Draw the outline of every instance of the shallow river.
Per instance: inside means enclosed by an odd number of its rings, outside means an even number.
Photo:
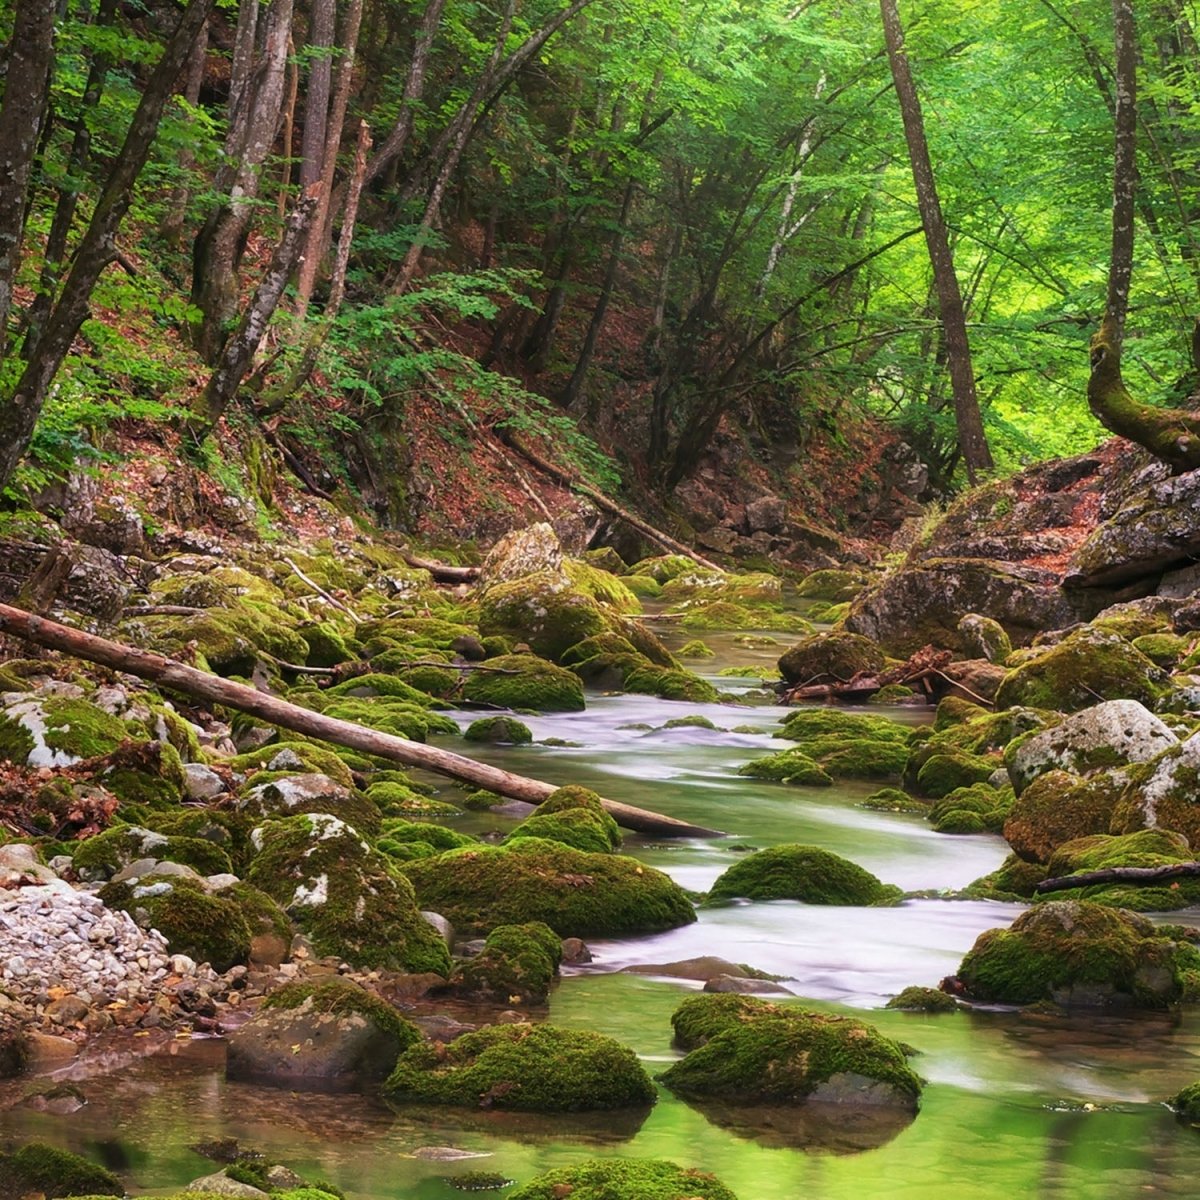
[[[19,1105],[0,1111],[0,1139],[38,1137],[106,1159],[138,1192],[177,1186],[215,1167],[186,1148],[198,1140],[233,1136],[311,1175],[327,1178],[362,1200],[438,1200],[463,1194],[447,1181],[464,1170],[485,1170],[518,1179],[595,1154],[669,1158],[715,1172],[745,1200],[915,1198],[1123,1200],[1127,1197],[1200,1195],[1200,1134],[1178,1124],[1161,1101],[1200,1076],[1200,1016],[1074,1019],[1000,1011],[927,1016],[880,1011],[887,998],[911,983],[934,985],[954,968],[980,931],[1012,921],[1016,905],[919,900],[884,909],[826,908],[783,902],[703,910],[696,925],[648,938],[590,942],[596,962],[565,977],[550,1001],[551,1021],[611,1034],[634,1048],[652,1073],[672,1059],[669,1014],[694,984],[617,971],[711,954],[777,974],[812,1007],[862,1015],[920,1052],[913,1066],[927,1081],[919,1116],[898,1128],[826,1125],[785,1113],[763,1113],[753,1128],[739,1127],[737,1114],[703,1113],[663,1092],[647,1117],[556,1120],[504,1114],[395,1112],[367,1098],[298,1095],[224,1081],[218,1039],[177,1043],[172,1052],[81,1083],[90,1103],[71,1117],[46,1116]],[[785,745],[769,737],[784,709],[675,704],[644,697],[590,697],[586,714],[528,719],[536,739],[560,738],[578,747],[488,748],[487,757],[517,772],[594,787],[607,796],[729,832],[728,838],[667,844],[629,837],[626,849],[699,891],[749,848],[803,841],[837,851],[905,890],[956,888],[996,867],[1006,852],[1000,838],[938,836],[918,817],[867,812],[855,805],[872,787],[792,788],[737,777],[737,764]],[[746,651],[720,635],[706,639],[720,650],[701,670],[736,662],[770,664],[779,650]],[[754,725],[760,733],[630,729],[700,712],[721,728]],[[411,1158],[419,1147],[448,1144],[487,1154],[455,1165]],[[510,828],[516,819],[489,815],[466,818],[474,832]],[[889,710],[900,721],[924,719],[910,710]],[[734,696],[744,683],[713,678]],[[1200,912],[1172,918],[1200,923]]]

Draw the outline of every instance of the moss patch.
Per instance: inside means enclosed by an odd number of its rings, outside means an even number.
[[[519,745],[532,743],[533,737],[528,727],[520,721],[508,716],[487,717],[471,723],[464,735],[467,741]]]
[[[487,665],[498,670],[470,672],[463,688],[465,699],[512,709],[539,712],[583,712],[585,705],[582,684],[575,674],[543,659],[530,655],[505,655],[487,660]]]
[[[889,1009],[930,1013],[939,1013],[955,1011],[958,1005],[952,996],[937,989],[919,986],[910,986],[889,1000],[885,1006]]]
[[[61,1197],[94,1195],[109,1196],[125,1196],[125,1187],[115,1175],[79,1156],[41,1143],[29,1143],[10,1153],[0,1152],[0,1200],[17,1200],[30,1193],[40,1193],[50,1200]]]
[[[757,900],[791,899],[811,904],[840,905],[871,905],[897,900],[901,894],[899,889],[887,886],[869,872],[846,859],[816,847],[801,845],[783,845],[759,851],[739,861],[718,878],[708,896],[708,904],[742,898]]]
[[[262,1008],[288,1010],[298,1008],[307,1003],[317,1012],[334,1014],[359,1013],[367,1017],[396,1039],[401,1049],[406,1049],[422,1040],[422,1035],[415,1025],[401,1016],[392,1005],[354,982],[336,977],[313,982],[295,982],[286,984],[270,993],[263,1002]]]
[[[515,1191],[508,1193],[507,1200],[560,1200],[568,1196],[573,1200],[738,1200],[732,1191],[712,1175],[670,1162],[649,1159],[629,1160],[607,1158],[588,1161],[540,1175]]]
[[[557,975],[562,955],[561,938],[543,922],[528,922],[520,925],[503,925],[491,931],[481,952],[459,966],[451,977],[451,986],[463,995],[486,998],[509,1005],[545,1003]]]

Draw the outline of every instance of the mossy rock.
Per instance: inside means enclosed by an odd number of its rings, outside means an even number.
[[[861,591],[865,583],[865,578],[859,573],[841,569],[820,569],[809,574],[796,584],[796,595],[803,599],[832,602],[836,603],[851,600]]]
[[[357,656],[348,642],[345,633],[332,623],[327,621],[304,626],[297,630],[309,649],[306,658],[307,665],[324,668],[331,668],[343,663],[354,661]]]
[[[997,789],[986,783],[977,783],[966,787],[958,788],[933,803],[926,812],[927,819],[937,832],[951,834],[971,834],[985,832],[999,833],[1012,807],[1013,795],[1011,788]]]
[[[664,874],[624,855],[584,853],[562,844],[539,838],[521,838],[504,847],[471,847],[403,865],[422,907],[443,914],[459,931],[483,933],[500,925],[541,919],[561,936],[612,937],[660,931],[690,924],[697,916],[684,891]]]
[[[48,1200],[64,1197],[103,1196],[125,1196],[125,1188],[121,1181],[109,1171],[75,1154],[33,1141],[9,1153],[0,1152],[0,1200],[20,1200],[29,1194],[40,1194]]]
[[[261,1005],[265,1009],[293,1010],[307,1004],[317,1012],[334,1014],[359,1013],[371,1019],[382,1029],[394,1037],[403,1051],[423,1040],[420,1030],[411,1022],[406,1019],[389,1003],[355,982],[339,977],[331,977],[315,981],[298,981],[285,984],[268,994]]]
[[[874,811],[926,814],[930,806],[927,801],[911,796],[896,787],[885,787],[873,793],[860,803],[859,807]]]
[[[888,684],[878,690],[868,698],[868,704],[881,706],[907,704],[916,700],[924,704],[924,699],[912,688],[902,684]]]
[[[567,575],[553,571],[540,571],[512,581],[493,585],[485,591],[479,602],[479,629],[481,636],[504,635],[528,644],[536,654],[555,661],[572,646],[586,638],[602,633],[611,628],[609,621],[601,607],[591,596],[578,589]]]
[[[1114,868],[1150,868],[1194,861],[1196,857],[1183,836],[1163,830],[1152,829],[1119,836],[1099,835],[1078,838],[1058,846],[1048,862],[1047,873],[1049,877],[1068,877],[1073,874]],[[1200,880],[1184,878],[1154,886],[1115,883],[1094,885],[1052,893],[1053,900],[1079,899],[1142,912],[1174,911],[1200,904]]]
[[[641,621],[627,618],[614,618],[613,629],[633,645],[635,651],[655,665],[669,669],[679,669],[681,665],[678,660],[666,647],[660,638]]]
[[[174,876],[151,875],[131,883],[108,883],[100,890],[99,897],[109,907],[130,913],[143,927],[156,929],[165,937],[171,952],[185,954],[199,962],[207,962],[219,973],[246,962],[250,951],[251,931],[240,906],[233,898],[207,892],[198,881]]]
[[[494,716],[474,721],[466,730],[464,736],[467,741],[516,745],[530,744],[533,740],[533,736],[527,725],[512,717],[506,716]]]
[[[616,549],[610,546],[603,546],[593,549],[585,550],[580,559],[585,563],[603,571],[619,577],[624,576],[630,568]]]
[[[738,774],[798,786],[810,786],[827,787],[833,785],[833,776],[806,754],[798,749],[791,749],[760,758],[744,764],[738,768]]]
[[[598,1111],[652,1106],[656,1098],[653,1084],[633,1052],[608,1036],[592,1032],[561,1029],[548,1025],[511,1024],[487,1027],[461,1036],[444,1046],[416,1045],[401,1055],[384,1091],[395,1102],[451,1105],[544,1113]]]
[[[931,755],[926,758],[917,774],[916,783],[920,793],[931,799],[939,799],[958,789],[986,782],[1000,765],[999,759],[991,760],[961,751]]]
[[[817,1013],[742,996],[705,994],[686,999],[672,1017],[676,1043],[690,1052],[658,1077],[675,1094],[691,1100],[717,1100],[741,1104],[860,1103],[887,1105],[915,1112],[922,1084],[908,1065],[904,1049],[866,1023],[847,1017]]]
[[[506,655],[487,659],[487,666],[497,670],[470,672],[463,689],[465,699],[511,709],[538,712],[576,712],[585,710],[583,686],[575,674],[534,655]]]
[[[698,564],[689,557],[681,555],[663,555],[640,560],[629,568],[629,574],[649,576],[659,583],[664,585],[680,575],[698,569]]]
[[[713,731],[719,731],[715,723],[705,716],[698,714],[691,714],[686,716],[670,719],[660,726],[660,730],[669,730],[681,728],[698,728]]]
[[[1068,1007],[1124,1007],[1164,1009],[1186,997],[1200,965],[1200,954],[1194,945],[1178,939],[1171,930],[1161,930],[1137,914],[1084,901],[1062,900],[1040,903],[1016,919],[1010,929],[994,929],[981,934],[959,968],[958,977],[968,998],[987,1003],[1030,1004],[1044,999]]]
[[[1112,833],[1132,833],[1144,828],[1158,828],[1181,833],[1193,848],[1200,847],[1200,734],[1195,734],[1151,760],[1128,768],[1128,782],[1114,808],[1110,829]]]
[[[252,787],[236,800],[237,810],[259,824],[266,819],[290,817],[302,813],[331,813],[367,837],[374,836],[380,828],[381,812],[374,800],[356,789],[346,787],[321,772],[278,777]]]
[[[304,771],[326,775],[345,788],[352,788],[354,784],[353,774],[337,753],[325,746],[295,738],[291,740],[275,742],[228,759],[230,769],[249,775],[248,785],[254,786],[253,774],[258,771],[287,772]]]
[[[937,989],[920,986],[908,986],[888,1001],[884,1008],[902,1011],[920,1012],[933,1014],[957,1011],[958,1005],[952,996]]]
[[[1037,777],[1015,800],[1004,824],[1003,835],[1019,856],[1031,862],[1047,863],[1058,847],[1079,838],[1109,832],[1118,802],[1127,783],[1127,773],[1119,771],[1098,772],[1085,779],[1064,771],[1052,770]]]
[[[909,730],[886,717],[857,713],[831,707],[798,708],[781,720],[782,727],[773,736],[802,742],[815,737],[834,736],[859,739],[888,740],[906,744]]]
[[[570,1167],[555,1169],[538,1176],[515,1191],[507,1193],[507,1200],[560,1200],[568,1195],[573,1200],[737,1200],[735,1194],[711,1174],[665,1161],[646,1159],[629,1160],[606,1158],[586,1161]]]
[[[1193,1125],[1200,1124],[1200,1081],[1189,1085],[1182,1089],[1167,1102],[1179,1118]]]
[[[847,738],[832,734],[814,736],[801,742],[794,748],[758,759],[739,768],[739,773],[764,778],[778,779],[790,783],[824,783],[820,774],[811,774],[808,764],[813,763],[826,777],[834,778],[875,780],[885,782],[900,779],[908,756],[907,746],[893,739]]]
[[[428,707],[430,696],[398,676],[381,671],[356,676],[326,690],[323,695],[328,698],[371,699],[386,698],[401,700],[420,707]]]
[[[459,735],[458,725],[448,717],[430,711],[425,706],[406,699],[382,696],[378,698],[339,698],[323,708],[324,715],[358,724],[385,733],[423,743],[432,734]]]
[[[638,667],[624,675],[624,687],[626,691],[641,694],[653,695],[662,699],[698,703],[717,703],[720,699],[720,694],[714,686],[694,673],[681,669],[662,668],[652,665]]]
[[[478,844],[478,840],[470,835],[431,822],[389,818],[384,820],[380,834],[380,841],[388,839],[396,843],[423,843],[440,852]]]
[[[232,862],[226,851],[212,841],[203,838],[165,834],[138,826],[118,824],[77,844],[72,856],[72,865],[81,878],[92,882],[106,879],[136,860],[149,858],[188,865],[202,875],[232,873]]]
[[[1174,669],[1188,653],[1192,646],[1192,640],[1183,636],[1167,632],[1162,632],[1133,638],[1130,644],[1158,666],[1168,670]]]
[[[994,663],[1003,663],[1012,652],[1013,647],[1008,634],[999,622],[985,615],[967,612],[958,622],[957,631],[960,636],[962,649],[968,657],[982,658]]]
[[[616,574],[595,564],[567,558],[563,564],[563,570],[574,586],[581,592],[589,596],[604,608],[623,615],[635,615],[641,613],[642,605],[636,593]],[[625,569],[622,563],[622,574]]]
[[[878,673],[885,668],[885,657],[882,650],[868,638],[857,634],[833,631],[815,634],[802,640],[780,657],[777,665],[784,680],[791,684],[820,682],[829,680],[845,681],[860,673]]]
[[[974,899],[989,899],[1007,901],[1031,899],[1035,894],[1036,884],[1049,876],[1047,869],[1043,864],[1029,863],[1015,854],[1009,854],[996,870],[972,882],[962,893],[964,897]]]
[[[715,657],[715,653],[703,640],[693,639],[685,644],[678,652],[679,657],[703,659]]]
[[[1164,692],[1169,676],[1122,637],[1093,628],[1084,628],[1068,635],[1060,642],[1009,672],[1001,683],[995,698],[997,709],[1018,705],[1075,713],[1102,700],[1133,699],[1151,707]]]
[[[528,922],[523,924],[500,926],[490,932],[480,953],[459,965],[450,979],[451,988],[463,995],[497,1001],[511,1007],[518,1004],[544,1004],[556,979],[562,956],[562,946],[560,937],[543,922]]]
[[[620,576],[622,583],[636,596],[643,599],[657,599],[661,597],[662,591],[662,585],[651,576],[645,575],[628,574]]]
[[[53,696],[45,698],[23,695],[0,710],[0,758],[22,766],[70,766],[82,760],[109,755],[135,734],[129,725],[85,700]]]
[[[408,784],[389,780],[384,780],[370,785],[366,793],[367,799],[373,803],[385,817],[450,817],[460,815],[461,811],[457,806],[449,802],[432,798]]]
[[[266,823],[253,833],[258,849],[246,879],[272,897],[308,935],[319,954],[337,955],[354,966],[449,974],[449,956],[443,940],[419,914],[409,881],[394,871],[388,858],[371,848],[356,832],[332,815],[306,814]]]
[[[248,864],[253,851],[249,839],[252,823],[245,817],[223,810],[186,808],[173,811],[151,812],[146,819],[146,827],[157,833],[173,836],[201,839],[212,843],[224,851],[229,857],[234,873],[240,873]]]
[[[885,885],[869,872],[846,859],[817,847],[791,844],[761,850],[738,861],[717,879],[707,897],[708,904],[727,902],[734,899],[767,900],[787,899],[822,905],[871,905],[894,902],[902,895],[899,889]]]
[[[580,787],[565,787],[556,790],[527,818],[505,838],[505,845],[524,838],[537,838],[558,842],[584,852],[608,854],[620,849],[622,838],[617,823],[605,810],[597,794]]]

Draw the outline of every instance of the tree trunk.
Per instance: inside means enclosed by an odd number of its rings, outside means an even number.
[[[190,197],[190,189],[185,181],[172,190],[168,211],[161,228],[162,237],[171,246],[178,246],[182,243],[184,223]],[[197,39],[189,58],[183,94],[187,103],[193,107],[197,105],[204,76],[208,43],[207,24]],[[178,158],[178,168],[181,174],[189,173],[195,162],[195,153],[185,146],[180,152]]]
[[[1040,894],[1111,883],[1139,886],[1154,886],[1170,880],[1200,877],[1200,862],[1192,861],[1153,867],[1141,867],[1109,868],[1043,880],[1035,885],[1035,890]]]
[[[969,481],[974,485],[979,474],[992,471],[994,465],[986,439],[977,398],[961,295],[931,164],[920,105],[904,44],[904,36],[896,0],[880,0],[888,57],[902,117],[921,218],[937,290],[952,386],[959,442]]]
[[[410,766],[422,768],[536,805],[556,790],[556,785],[521,776],[440,749],[370,729],[293,705],[250,687],[226,680],[166,658],[73,629],[13,607],[0,604],[0,630],[52,649],[146,679],[161,686],[210,703],[226,706],[302,734]],[[605,799],[603,804],[619,823],[638,831],[665,836],[720,836],[720,832]]]
[[[332,53],[335,36],[335,0],[312,0],[308,47],[310,64],[305,95],[299,185],[303,191],[322,178],[332,79]]]
[[[132,199],[134,186],[147,160],[163,112],[186,58],[213,6],[215,0],[191,0],[145,88],[86,231],[77,250],[59,299],[48,316],[43,335],[11,394],[0,399],[0,492],[4,489],[28,447],[46,394],[88,312],[88,303],[95,284],[115,253],[115,237]]]
[[[1136,182],[1136,33],[1132,0],[1112,0],[1115,42],[1115,125],[1111,254],[1104,319],[1090,343],[1091,370],[1087,390],[1089,408],[1105,428],[1140,445],[1180,472],[1200,467],[1200,414],[1183,410],[1158,408],[1136,401],[1127,390],[1121,373],[1121,358],[1132,271]]]
[[[3,100],[0,106],[0,360],[5,356],[14,281],[19,262],[30,177],[36,155],[43,112],[48,102],[55,22],[55,6],[44,0],[17,0],[7,58],[7,71]],[[0,491],[8,478],[0,467]],[[6,448],[0,447],[0,461]]]

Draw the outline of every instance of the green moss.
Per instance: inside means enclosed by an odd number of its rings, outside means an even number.
[[[904,727],[885,717],[856,713],[832,707],[801,708],[782,719],[782,728],[773,736],[803,742],[816,737],[831,736],[860,739],[885,740],[906,743],[908,732]]]
[[[301,769],[326,775],[348,789],[354,786],[353,774],[337,754],[328,748],[303,740],[296,739],[277,742],[237,756],[227,761],[232,770],[252,776],[255,771],[267,769],[273,761],[286,752],[296,757],[302,765],[299,769],[293,765],[276,769],[294,770]],[[248,784],[253,787],[254,779],[249,779]]]
[[[423,1043],[402,1053],[384,1091],[396,1102],[439,1104],[538,1112],[600,1111],[652,1105],[656,1099],[653,1084],[631,1050],[601,1034],[537,1025],[514,1024],[489,1027],[461,1036],[442,1048]]]
[[[739,767],[738,774],[800,786],[833,786],[833,777],[811,758],[800,750],[790,749],[754,760]]]
[[[474,837],[431,822],[398,819],[385,819],[380,838],[387,838],[397,843],[421,843],[426,844],[440,851],[478,844]]]
[[[1000,832],[1011,809],[1013,798],[1011,787],[997,789],[985,783],[977,783],[970,786],[957,788],[931,805],[927,813],[927,818],[937,832],[953,834],[972,834],[986,831]]]
[[[22,765],[27,763],[37,744],[32,736],[19,719],[13,718],[0,711],[0,760]]]
[[[631,575],[620,576],[621,580],[632,593],[639,598],[658,599],[662,593],[662,587],[653,577],[646,575]]]
[[[680,728],[700,728],[715,731],[719,728],[708,718],[698,714],[692,714],[684,717],[673,718],[665,722],[660,728],[666,730]]]
[[[909,986],[888,1001],[885,1007],[889,1009],[930,1013],[939,1013],[956,1011],[958,1006],[953,997],[937,989],[919,986]]]
[[[542,922],[529,922],[519,925],[503,925],[490,932],[481,952],[458,967],[450,979],[452,987],[461,994],[492,999],[508,1005],[545,1003],[557,975],[562,955],[561,939]]]
[[[911,813],[927,813],[929,806],[927,802],[911,796],[899,789],[892,787],[887,787],[878,790],[866,798],[859,806],[872,811]]]
[[[372,784],[367,790],[367,797],[385,817],[416,816],[457,816],[461,810],[453,804],[430,797],[405,784],[385,781]]]
[[[125,1196],[125,1187],[115,1175],[79,1156],[35,1141],[7,1154],[0,1152],[0,1200],[17,1200],[30,1193],[41,1193],[48,1200],[72,1196]]]
[[[1058,846],[1088,835],[1108,832],[1126,781],[1125,773],[1116,771],[1099,772],[1084,779],[1064,771],[1052,770],[1038,776],[1013,803],[1004,826],[1005,837],[1020,856],[1030,861],[1046,862]]]
[[[1097,835],[1082,837],[1059,845],[1050,858],[1046,871],[1048,876],[1057,877],[1111,868],[1149,868],[1193,861],[1195,857],[1185,837],[1165,830],[1152,829],[1119,836]],[[1155,886],[1099,884],[1052,893],[1052,899],[1080,899],[1143,912],[1172,911],[1200,904],[1200,880],[1185,878]]]
[[[278,902],[308,935],[318,953],[336,955],[357,966],[448,974],[449,958],[444,942],[420,915],[408,880],[395,873],[387,857],[375,851],[337,818],[318,815],[302,815],[264,824],[255,835],[261,847],[246,878]]]
[[[623,855],[583,853],[559,843],[536,838],[522,838],[505,847],[480,846],[450,852],[403,866],[422,907],[444,914],[459,931],[474,932],[530,920],[542,920],[561,936],[610,936],[661,931],[694,922],[696,913],[684,892],[664,874]]]
[[[619,827],[605,809],[598,795],[584,788],[573,786],[558,789],[539,805],[538,809],[512,831],[504,841],[509,843],[525,838],[539,838],[558,842],[584,852],[608,854],[619,849],[622,841]]]
[[[90,758],[110,754],[131,736],[131,730],[125,723],[84,700],[53,697],[42,702],[41,707],[46,728],[45,740],[50,749],[62,752],[76,758]]]
[[[564,572],[579,591],[589,596],[603,607],[624,615],[634,615],[642,612],[642,606],[637,594],[619,577],[598,566],[576,560],[566,559],[563,564]]]
[[[971,883],[962,893],[968,898],[989,899],[1005,901],[1031,899],[1035,893],[1036,884],[1048,877],[1047,869],[1043,865],[1030,863],[1011,853],[996,870]]]
[[[585,639],[569,648],[562,656],[561,665],[572,668],[577,667],[598,656],[609,658],[614,656],[623,657],[632,657],[639,656],[639,652],[630,640],[620,633],[609,631]]]
[[[934,754],[927,757],[917,774],[916,782],[919,792],[932,799],[940,799],[959,789],[986,782],[1000,765],[999,759],[993,760],[959,751],[942,754]]]
[[[704,641],[697,639],[693,639],[680,648],[678,655],[683,658],[697,658],[702,659],[715,657],[715,653]]]
[[[308,665],[327,668],[336,666],[342,663],[353,661],[357,656],[350,647],[343,632],[331,622],[322,622],[301,627],[298,632],[306,644],[308,653],[305,660]]]
[[[188,836],[170,836],[138,826],[117,825],[76,844],[72,856],[74,869],[86,878],[94,879],[105,878],[138,859],[148,858],[185,864],[206,875],[232,872],[232,863],[227,853],[212,841]]]
[[[802,640],[785,653],[778,661],[778,667],[784,679],[791,684],[804,684],[829,680],[845,681],[861,673],[876,674],[885,668],[885,658],[881,649],[870,639],[857,634],[832,631],[815,634]]]
[[[587,1161],[540,1175],[508,1195],[507,1200],[559,1200],[567,1195],[573,1200],[738,1200],[733,1192],[712,1175],[695,1169],[681,1167],[672,1162],[648,1159],[628,1160],[607,1158]]]
[[[486,591],[480,601],[479,630],[482,636],[505,635],[528,644],[536,654],[557,661],[567,649],[586,638],[605,632],[610,626],[604,612],[592,597],[577,589],[566,576],[550,571],[540,571],[510,582],[494,585]]]
[[[351,981],[340,977],[332,977],[314,982],[294,982],[286,984],[270,993],[263,1002],[262,1008],[288,1010],[296,1009],[307,1003],[316,1012],[338,1014],[359,1013],[371,1019],[375,1024],[395,1038],[401,1051],[423,1040],[420,1030],[411,1022],[402,1017],[393,1006],[374,993]]]
[[[649,576],[661,584],[665,584],[680,575],[697,569],[697,565],[691,558],[681,555],[666,555],[643,559],[629,568],[629,574]]]
[[[1194,1125],[1200,1124],[1200,1081],[1187,1086],[1174,1095],[1168,1102],[1170,1106],[1180,1118]]]
[[[707,902],[711,904],[742,898],[757,900],[791,899],[811,904],[836,905],[871,905],[895,901],[901,894],[899,889],[882,884],[878,878],[847,859],[816,847],[792,844],[768,848],[743,858],[720,876],[709,893]]]
[[[499,743],[518,745],[532,743],[533,739],[532,733],[526,725],[512,717],[504,716],[495,716],[481,719],[473,722],[464,733],[466,740],[474,742]]]
[[[1183,998],[1187,975],[1200,969],[1200,955],[1194,946],[1177,940],[1138,915],[1082,901],[1048,901],[1019,916],[1010,929],[991,929],[980,936],[959,967],[959,978],[972,1000],[1026,1005],[1040,1000],[1085,1007],[1120,1005],[1144,1008],[1165,1008]]]
[[[236,901],[221,894],[208,894],[198,882],[183,878],[150,875],[133,883],[108,883],[98,895],[109,907],[146,917],[143,923],[163,934],[172,953],[186,954],[199,962],[207,962],[219,973],[246,961],[249,955],[251,935],[246,919]]]
[[[651,665],[637,668],[624,675],[624,689],[629,692],[653,695],[663,699],[701,703],[714,703],[719,701],[720,695],[714,686],[693,673],[680,669],[674,670]]]
[[[508,655],[488,660],[487,666],[496,670],[470,672],[464,686],[464,697],[470,701],[491,704],[505,708],[538,712],[583,712],[585,705],[582,684],[575,674],[543,659],[530,655]]]
[[[758,759],[739,768],[739,773],[764,778],[778,779],[791,783],[823,783],[821,775],[811,772],[811,763],[828,777],[889,781],[900,777],[908,757],[908,750],[903,742],[892,738],[854,737],[830,733],[806,737],[794,748]]]
[[[743,996],[699,995],[684,1001],[672,1018],[677,1043],[690,1053],[658,1077],[674,1093],[689,1099],[711,1099],[737,1103],[801,1104],[825,1085],[850,1075],[876,1081],[889,1090],[893,1101],[915,1109],[921,1088],[920,1080],[907,1065],[904,1049],[869,1025],[855,1019],[772,1004]]]
[[[917,693],[911,688],[902,684],[887,684],[869,697],[867,703],[874,705],[887,705],[904,704],[916,697]]]
[[[378,672],[354,677],[325,691],[327,697],[343,697],[355,699],[385,697],[406,701],[418,707],[427,707],[431,697],[397,676]]]

